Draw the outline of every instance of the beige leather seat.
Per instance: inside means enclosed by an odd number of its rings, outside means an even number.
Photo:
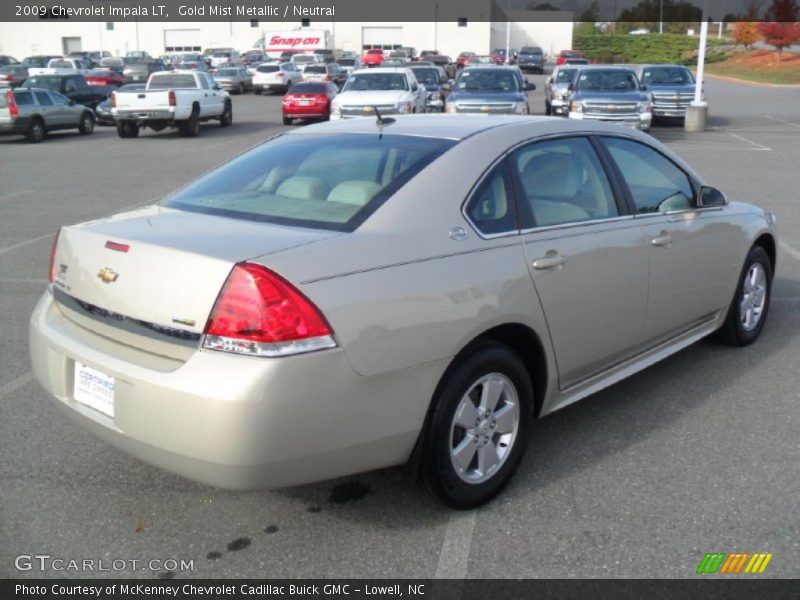
[[[329,187],[320,177],[306,176],[295,176],[287,179],[280,184],[275,193],[276,195],[290,198],[325,201],[330,191]]]
[[[537,226],[546,226],[587,220],[591,217],[588,212],[571,202],[575,197],[581,183],[582,170],[578,159],[572,155],[551,153],[547,153],[532,158],[525,166],[521,174],[523,187],[531,207]]]
[[[381,189],[381,185],[373,181],[365,180],[349,180],[336,185],[327,197],[327,201],[363,206],[369,202]]]

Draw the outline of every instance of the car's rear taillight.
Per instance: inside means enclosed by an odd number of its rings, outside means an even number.
[[[176,95],[174,91],[173,90],[169,90],[168,94],[168,98],[169,106],[176,106],[177,102],[176,101]]]
[[[55,236],[51,250],[50,258],[49,273],[49,279],[50,283],[54,283],[56,278],[56,268],[55,261],[61,230],[60,226]]]
[[[10,116],[15,117],[19,116],[19,111],[16,103],[14,94],[11,90],[6,92],[7,105]]]
[[[284,73],[280,71],[279,71],[275,73],[275,76],[284,76]]]
[[[110,106],[113,107],[111,108],[116,107],[116,92],[112,92],[110,99]]]
[[[12,80],[13,82],[14,78],[13,74],[10,74],[6,76],[6,80],[11,82]]]
[[[203,348],[254,356],[275,357],[296,354],[335,347],[332,330],[317,307],[289,282],[265,267],[251,263],[238,263],[231,271],[216,301],[205,329]]]

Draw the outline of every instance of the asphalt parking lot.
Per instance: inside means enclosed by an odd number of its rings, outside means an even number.
[[[31,377],[27,347],[27,319],[45,286],[51,241],[56,228],[154,201],[222,161],[282,130],[279,96],[234,96],[234,126],[204,125],[197,139],[185,139],[176,132],[146,133],[136,139],[120,139],[113,128],[99,127],[91,137],[58,132],[38,146],[0,137],[0,411],[0,577],[54,577],[66,574],[52,569],[17,572],[13,560],[20,554],[48,554],[55,558],[142,561],[102,575],[153,578],[164,574],[141,565],[151,559],[193,560],[193,570],[172,569],[173,577],[691,577],[706,551],[772,552],[774,556],[763,577],[800,576],[800,310],[800,175],[798,159],[800,128],[796,89],[757,87],[708,79],[711,130],[703,134],[686,134],[680,126],[658,126],[652,131],[731,197],[755,201],[777,214],[781,241],[769,320],[758,344],[735,350],[705,340],[654,367],[537,423],[525,460],[507,491],[477,512],[455,512],[439,507],[405,481],[402,470],[392,469],[275,492],[232,493],[198,485],[135,460],[68,423]],[[543,76],[529,76],[538,86],[531,105],[543,114]]]

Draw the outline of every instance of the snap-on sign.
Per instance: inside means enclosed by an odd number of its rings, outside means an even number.
[[[321,38],[317,37],[312,37],[302,38],[300,37],[286,38],[279,36],[272,36],[268,45],[273,46],[287,46],[310,45],[319,44]]]

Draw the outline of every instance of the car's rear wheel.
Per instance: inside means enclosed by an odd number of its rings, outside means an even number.
[[[441,384],[433,405],[429,423],[423,435],[421,473],[421,483],[426,490],[447,505],[457,508],[471,508],[483,504],[499,493],[512,477],[522,458],[529,436],[529,427],[533,409],[533,389],[527,370],[517,355],[503,344],[491,343],[478,348],[449,373]]]
[[[184,137],[196,137],[199,133],[200,126],[199,117],[197,109],[194,109],[191,114],[190,117],[179,126],[179,132]]]
[[[243,83],[238,84],[238,88],[237,93],[240,94],[240,95],[245,93],[245,87]]]
[[[293,121],[294,120],[288,117],[284,116],[282,118],[283,125],[288,126],[292,124]]]
[[[232,107],[231,102],[226,102],[224,111],[220,119],[221,126],[226,127],[232,125],[233,120]]]
[[[78,129],[81,134],[86,135],[93,133],[95,126],[95,118],[89,111],[84,112],[81,118]]]
[[[545,111],[546,115],[551,116],[553,113],[553,111],[551,103],[546,101],[545,105]]]
[[[255,95],[261,95],[262,93],[262,88],[254,88],[254,91]]]
[[[719,331],[719,338],[725,343],[736,346],[744,346],[753,343],[760,335],[767,317],[771,296],[772,274],[772,265],[768,253],[760,246],[754,246],[750,251],[745,261],[732,303],[731,303],[725,323]]]
[[[43,141],[46,135],[46,131],[44,123],[41,118],[34,118],[29,125],[26,134],[26,138],[29,143],[38,143]]]

